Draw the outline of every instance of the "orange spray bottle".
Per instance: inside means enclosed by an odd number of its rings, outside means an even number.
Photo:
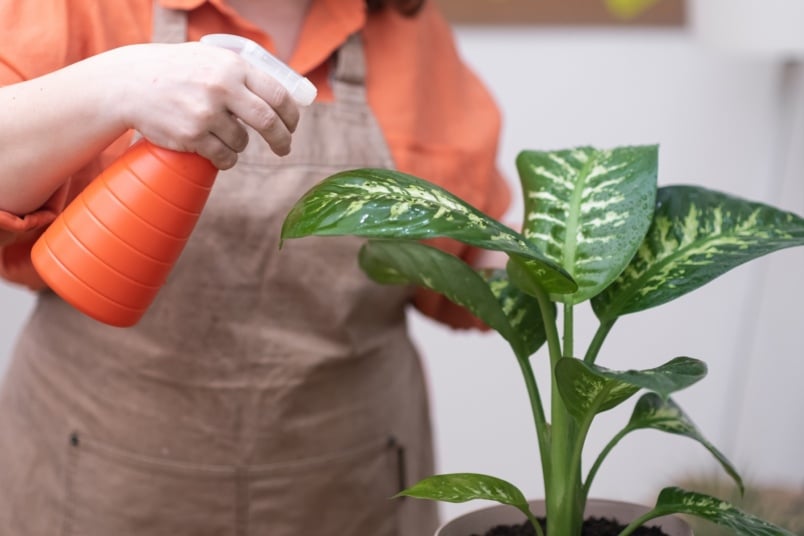
[[[218,171],[209,161],[197,154],[166,150],[141,138],[86,187],[42,235],[32,249],[33,265],[46,284],[67,302],[88,316],[107,324],[122,327],[136,324],[149,307],[182,251],[205,205]],[[316,88],[253,41],[235,35],[213,34],[202,37],[201,42],[233,50],[257,67],[266,71],[283,84],[300,105],[307,106],[316,98]]]

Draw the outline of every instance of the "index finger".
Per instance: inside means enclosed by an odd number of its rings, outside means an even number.
[[[255,95],[270,106],[281,120],[290,132],[294,132],[298,124],[299,118],[299,109],[298,105],[285,87],[278,81],[270,75],[265,73],[254,67],[250,67],[246,77],[246,87]]]

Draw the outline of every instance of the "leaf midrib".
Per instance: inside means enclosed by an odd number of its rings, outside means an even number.
[[[566,229],[563,252],[563,256],[564,260],[563,264],[566,271],[574,278],[576,277],[575,262],[578,247],[577,232],[579,226],[580,216],[583,195],[589,176],[589,170],[597,161],[597,155],[593,155],[579,170],[579,180],[575,181],[575,186],[571,200],[569,204],[568,219],[565,229]]]

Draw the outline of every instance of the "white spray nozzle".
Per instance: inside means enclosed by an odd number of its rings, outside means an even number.
[[[252,40],[237,35],[225,34],[208,34],[199,39],[203,43],[234,51],[255,67],[272,76],[286,88],[296,102],[302,106],[309,106],[317,96],[317,89],[308,79],[298,74],[288,66]]]

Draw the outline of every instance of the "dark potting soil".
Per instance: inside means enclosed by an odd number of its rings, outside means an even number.
[[[617,536],[626,526],[620,524],[613,520],[603,518],[591,517],[586,519],[582,528],[582,536]],[[527,521],[520,525],[503,525],[492,528],[482,535],[474,534],[470,536],[536,536],[535,528]],[[659,528],[654,526],[648,527],[643,526],[637,529],[632,533],[636,536],[668,536]],[[539,521],[542,527],[546,532],[546,526],[543,519],[539,517]]]

